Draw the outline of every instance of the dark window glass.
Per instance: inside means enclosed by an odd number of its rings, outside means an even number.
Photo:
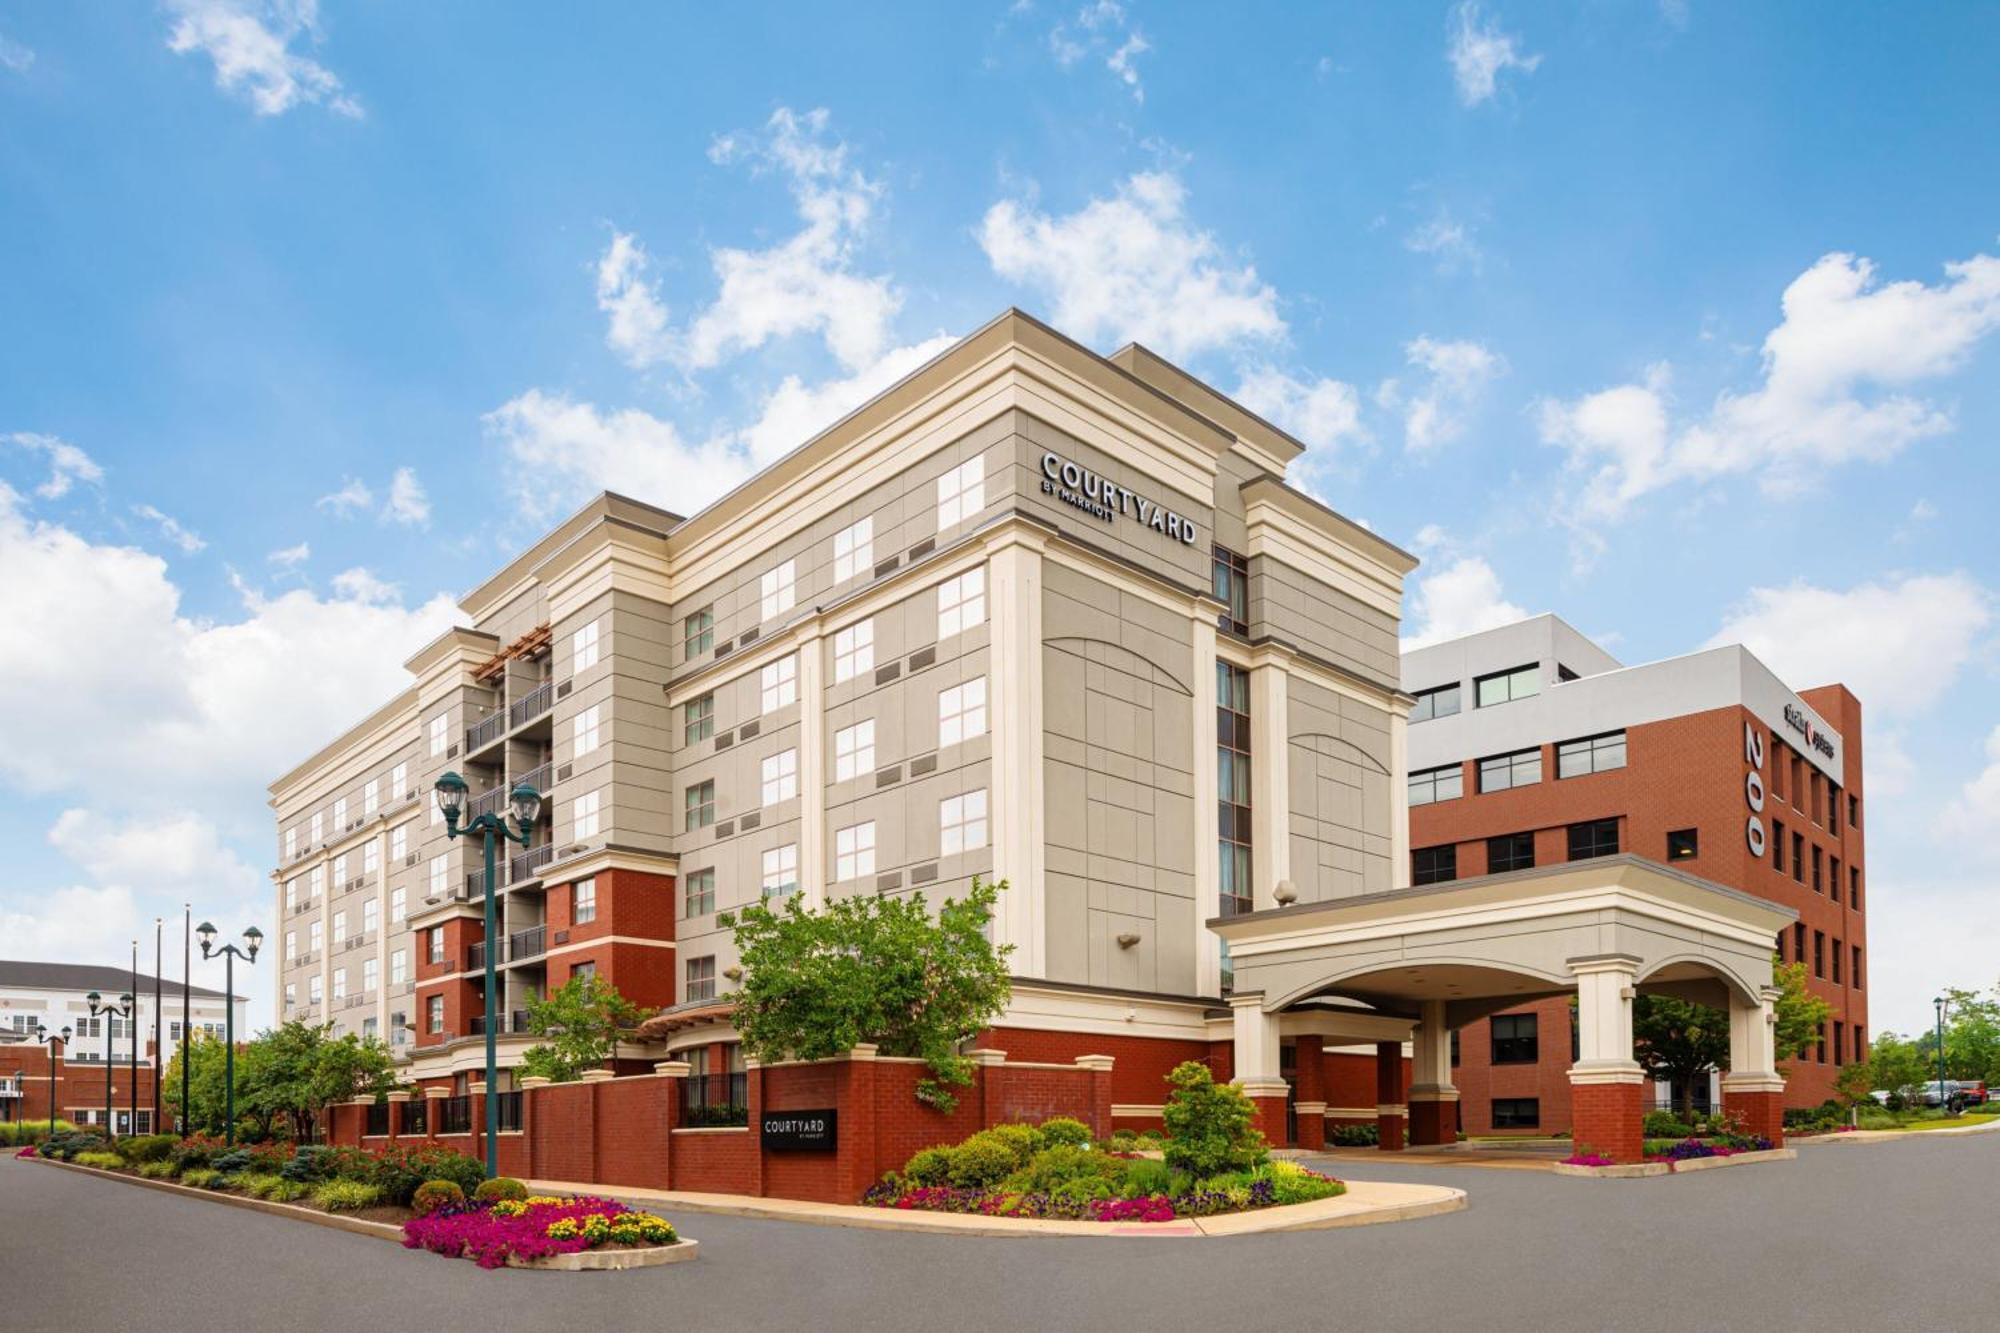
[[[1253,909],[1252,883],[1249,679],[1247,670],[1219,660],[1216,665],[1217,705],[1219,869],[1220,913],[1224,916],[1247,912]]]
[[[1489,837],[1487,845],[1489,874],[1531,868],[1535,865],[1533,833],[1528,832]]]
[[[1840,788],[1829,780],[1828,788],[1829,794],[1828,811],[1830,831],[1838,836],[1840,831],[1843,794]]]
[[[1794,832],[1791,836],[1791,858],[1793,879],[1800,883],[1804,883],[1804,843],[1802,833]]]
[[[1823,891],[1823,853],[1821,847],[1815,846],[1811,849],[1812,871],[1812,887],[1814,892],[1818,893]]]
[[[1783,874],[1785,870],[1785,827],[1782,821],[1773,820],[1773,835],[1771,840],[1773,867],[1777,873]]]
[[[1859,802],[1857,796],[1849,795],[1848,800],[1848,822],[1851,827],[1859,829],[1861,822]]]
[[[1775,947],[1774,951],[1779,962],[1785,962],[1786,934],[1783,930],[1776,935]]]
[[[1455,843],[1442,846],[1418,849],[1412,851],[1412,883],[1418,886],[1454,880],[1457,876]]]
[[[1458,714],[1461,710],[1461,687],[1457,682],[1448,685],[1417,692],[1408,721],[1413,723]]]
[[[1832,941],[1831,954],[1832,975],[1831,979],[1834,984],[1839,985],[1843,983],[1844,944],[1842,940],[1836,938]]]
[[[1794,924],[1793,954],[1792,961],[1796,963],[1803,963],[1806,955],[1806,937],[1807,927],[1802,923]]]
[[[1533,696],[1539,692],[1539,664],[1529,665],[1475,679],[1475,703],[1477,707],[1485,707]]]
[[[1855,989],[1863,989],[1862,946],[1858,945],[1851,946],[1851,963],[1850,984]],[[1857,1048],[1857,1059],[1862,1058]],[[1857,1038],[1862,1034],[1857,1029]]]
[[[1413,807],[1461,797],[1463,793],[1463,765],[1454,764],[1436,768],[1411,772],[1408,777],[1408,803]]]
[[[1840,903],[1843,883],[1840,859],[1832,856],[1829,860],[1827,880],[1828,892],[1831,901],[1836,904]]]
[[[1492,1103],[1492,1124],[1495,1129],[1539,1128],[1539,1100],[1535,1098],[1512,1098],[1508,1099],[1494,1099]]]
[[[1559,743],[1557,747],[1557,773],[1559,779],[1573,778],[1626,767],[1626,734],[1621,731]]]
[[[1498,1014],[1490,1020],[1491,1032],[1491,1061],[1494,1065],[1532,1063],[1538,1061],[1538,1045],[1537,1014]]]
[[[1212,550],[1212,591],[1217,600],[1223,602],[1226,609],[1218,615],[1218,627],[1239,634],[1247,634],[1248,605],[1248,567],[1246,557],[1218,545]]]
[[[1568,853],[1571,861],[1616,854],[1619,850],[1617,819],[1603,819],[1568,826]]]
[[[1567,682],[1579,679],[1579,674],[1566,666],[1558,663],[1558,682]]]
[[[1542,777],[1542,756],[1539,748],[1481,759],[1478,764],[1480,792],[1488,792],[1538,784]]]
[[[1826,975],[1825,960],[1825,949],[1826,937],[1823,931],[1813,931],[1813,972],[1815,977],[1824,979]]]
[[[1669,832],[1667,836],[1667,858],[1669,862],[1692,859],[1698,856],[1698,831],[1694,829],[1684,829]]]
[[[686,960],[684,1001],[712,1000],[715,996],[715,960],[712,955]]]
[[[1455,1068],[1461,1065],[1461,1051],[1460,1030],[1452,1029],[1450,1033],[1450,1064]]]
[[[1860,911],[1862,906],[1861,891],[1861,873],[1858,867],[1850,867],[1849,876],[1849,907],[1856,911]]]

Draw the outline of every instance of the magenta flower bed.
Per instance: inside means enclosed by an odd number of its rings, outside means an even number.
[[[1576,1153],[1562,1160],[1563,1164],[1576,1166],[1593,1167],[1605,1167],[1615,1165],[1614,1160],[1601,1154],[1589,1153]]]
[[[534,1204],[518,1215],[497,1214],[481,1204],[408,1220],[404,1225],[404,1247],[424,1249],[447,1257],[472,1259],[485,1269],[504,1267],[510,1258],[535,1259],[589,1249],[592,1242],[580,1236],[558,1240],[545,1234],[551,1224],[569,1217],[580,1222],[592,1213],[613,1217],[632,1211],[614,1200],[579,1196],[559,1204]]]

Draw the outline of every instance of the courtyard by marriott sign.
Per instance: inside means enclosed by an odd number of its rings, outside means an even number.
[[[832,1108],[822,1109],[764,1112],[761,1117],[760,1130],[763,1149],[775,1151],[815,1151],[832,1152],[837,1149],[837,1110]]]
[[[1120,516],[1131,519],[1187,546],[1195,545],[1197,534],[1194,522],[1053,452],[1045,452],[1042,461],[1042,491],[1106,523],[1115,523]]]

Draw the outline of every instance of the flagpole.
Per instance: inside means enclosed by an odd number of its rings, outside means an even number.
[[[161,1108],[162,1096],[161,1085],[165,1067],[163,1037],[163,984],[162,980],[163,918],[156,918],[155,1001],[155,1023],[152,1059],[154,1074],[152,1094],[152,1133],[161,1133]]]
[[[191,1035],[191,904],[184,903],[183,1027],[178,1048],[182,1062],[181,1089],[182,1094],[179,1112],[179,1130],[184,1136],[191,1131],[192,1124],[189,1097],[191,1060],[189,1050]]]
[[[140,995],[137,979],[138,940],[132,940],[131,964],[131,987],[133,995],[132,1015],[128,1020],[131,1024],[128,1065],[128,1074],[130,1085],[128,1091],[130,1133],[137,1134],[137,1046],[139,1031]]]

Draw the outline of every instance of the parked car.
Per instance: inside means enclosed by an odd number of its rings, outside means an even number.
[[[1986,1082],[1982,1080],[1957,1080],[1953,1085],[1967,1106],[1983,1106],[1989,1103],[1990,1095]]]

